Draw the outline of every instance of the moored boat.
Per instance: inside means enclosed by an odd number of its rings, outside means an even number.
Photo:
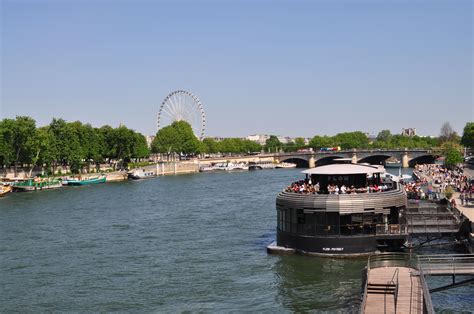
[[[407,238],[406,216],[407,196],[404,188],[398,182],[382,177],[385,171],[383,167],[379,166],[356,164],[333,164],[310,169],[302,172],[307,175],[305,179],[293,183],[277,195],[276,201],[277,217],[277,232],[276,243],[267,247],[267,251],[277,253],[300,252],[311,255],[336,256],[353,256],[372,253],[378,250],[394,251],[400,249]]]
[[[262,161],[258,162],[250,162],[248,168],[249,166],[249,170],[254,170],[271,169],[275,169],[276,167],[276,166],[273,162],[269,161]]]
[[[6,196],[9,193],[13,191],[12,186],[8,185],[2,185],[0,189],[0,197]]]
[[[34,179],[30,179],[14,183],[13,184],[12,186],[14,191],[23,191],[23,192],[43,190],[62,188],[62,181],[58,179],[44,179],[36,178]]]
[[[294,163],[283,162],[276,164],[276,168],[278,169],[279,168],[295,168],[298,166]]]
[[[156,176],[156,172],[151,170],[141,169],[136,169],[127,173],[129,179],[136,180],[154,177]]]
[[[200,172],[209,172],[217,170],[216,168],[212,163],[211,165],[205,166],[201,166],[199,169]]]
[[[73,179],[65,180],[67,183],[67,185],[76,186],[88,185],[93,184],[97,184],[106,182],[106,176],[95,176],[97,177],[79,178],[81,177]]]

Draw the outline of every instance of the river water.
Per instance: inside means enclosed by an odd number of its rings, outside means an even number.
[[[52,191],[11,194],[0,201],[0,312],[77,311],[143,311],[178,312],[190,310],[211,312],[246,311],[280,312],[305,311],[330,311],[357,312],[360,304],[362,270],[366,263],[366,258],[346,259],[268,255],[265,248],[275,237],[276,214],[275,197],[290,181],[301,178],[300,169],[228,173],[211,173],[161,177],[153,179],[79,187],[70,187]],[[470,311],[473,307],[473,289],[464,287],[432,296],[437,310]],[[455,248],[443,247],[442,252],[451,252]],[[438,249],[429,249],[428,253],[436,253]]]

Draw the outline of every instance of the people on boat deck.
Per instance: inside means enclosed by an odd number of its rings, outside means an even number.
[[[331,183],[327,185],[327,193],[336,195],[341,194],[346,194],[369,193],[375,193],[388,190],[388,186],[385,184],[382,185],[372,184],[369,186],[356,188],[353,184],[349,188],[343,184],[340,187],[336,184],[331,184]],[[304,179],[293,183],[284,190],[287,192],[291,192],[303,194],[319,194],[321,191],[319,182],[313,185],[310,179]]]

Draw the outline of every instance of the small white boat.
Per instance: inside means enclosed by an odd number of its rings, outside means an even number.
[[[298,166],[294,163],[282,162],[278,164],[276,164],[276,168],[295,168]]]
[[[385,177],[395,182],[406,181],[408,181],[412,180],[412,176],[405,174],[402,175],[401,172],[401,167],[399,170],[399,174],[398,176],[387,172],[385,173]]]
[[[141,169],[134,169],[136,170],[129,171],[127,174],[129,179],[136,180],[154,177],[157,175],[155,171],[151,170]]]
[[[241,170],[248,170],[249,168],[246,164],[242,163],[227,163],[224,170],[228,171]]]
[[[207,166],[204,166],[200,167],[199,171],[202,172],[211,172],[216,170],[215,166],[211,165]]]
[[[270,161],[264,161],[262,162],[255,162],[249,163],[249,170],[254,170],[271,169],[275,169],[277,165]]]

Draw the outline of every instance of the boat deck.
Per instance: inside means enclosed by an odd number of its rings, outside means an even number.
[[[365,308],[363,309],[363,313],[423,313],[423,294],[421,281],[418,271],[412,268],[404,267],[380,267],[369,270],[368,279],[368,287],[366,294]],[[390,284],[392,282],[396,282],[395,277],[398,277],[398,286]],[[396,273],[398,268],[398,276]]]

